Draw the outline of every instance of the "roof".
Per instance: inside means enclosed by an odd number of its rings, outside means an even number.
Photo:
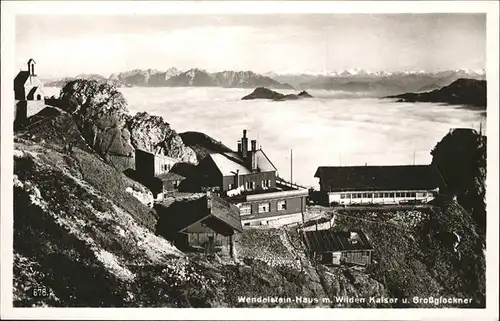
[[[189,227],[199,222],[203,223],[219,234],[228,235],[228,231],[233,231],[242,232],[241,222],[238,208],[232,204],[211,193],[206,194],[196,198],[176,200],[172,203],[163,205],[163,210],[160,210],[160,216],[164,215],[163,211],[169,212],[168,224],[168,228],[177,232],[183,232]]]
[[[209,155],[223,176],[230,176],[235,175],[236,171],[241,175],[249,174],[253,172],[250,167],[248,162],[245,162],[238,153],[234,152],[226,152],[224,153],[214,153]],[[276,171],[276,167],[272,163],[264,152],[260,149],[255,152],[255,156],[258,170],[262,172],[272,171]],[[249,155],[251,152],[249,150]]]
[[[14,88],[15,90],[18,88],[23,88],[26,82],[30,75],[28,71],[20,71],[14,80]]]
[[[401,190],[424,189],[433,189],[443,186],[444,182],[439,172],[435,166],[431,165],[399,165],[395,166],[359,166],[337,167],[318,167],[314,177],[320,178],[321,189],[328,191],[343,191],[366,190]]]
[[[346,232],[345,231],[319,230],[317,231],[308,231],[304,232],[304,237],[310,251],[315,252],[331,252],[346,251],[369,250],[373,250],[373,248],[365,234],[360,230]],[[355,242],[351,237],[351,232],[356,234]]]
[[[229,176],[233,175],[238,171],[239,175],[249,174],[252,172],[248,168],[239,162],[235,161],[223,154],[216,153],[214,154],[210,154],[209,156],[222,174],[224,176]]]
[[[171,171],[169,172],[157,175],[155,177],[163,181],[169,181],[182,180],[186,178],[186,177],[183,176],[173,172]]]
[[[211,204],[211,215],[216,216],[219,220],[223,221],[230,226],[235,230],[239,232],[243,231],[241,223],[239,208],[218,196],[211,193],[207,197]]]
[[[37,92],[37,91],[43,94],[43,93],[40,88],[41,87],[35,86],[32,88],[31,89],[27,95],[27,99],[35,99],[35,95]]]

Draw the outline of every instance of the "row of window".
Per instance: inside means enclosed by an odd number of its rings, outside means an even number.
[[[247,181],[244,186],[246,190],[252,190],[256,188],[256,182],[252,181]],[[263,188],[267,188],[271,187],[271,180],[263,180],[261,181],[261,185]],[[229,191],[230,190],[237,187],[233,184],[229,184],[228,187]]]
[[[270,205],[269,201],[264,203],[259,203],[258,206],[258,213],[265,213],[270,212]],[[250,204],[248,204],[240,206],[240,215],[251,215],[252,213],[252,209]],[[281,200],[277,202],[277,210],[280,211],[286,210],[287,208],[286,200]]]
[[[172,166],[171,164],[164,164],[160,165],[161,170],[164,171],[170,171],[170,170]]]
[[[381,192],[379,193],[341,193],[340,196],[341,199],[347,199],[368,198],[415,198],[432,197],[433,195],[432,193],[422,192]]]

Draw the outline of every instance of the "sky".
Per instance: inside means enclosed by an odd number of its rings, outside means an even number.
[[[159,15],[155,16],[135,15],[16,15],[15,46],[16,69],[25,69],[28,58],[34,58],[37,63],[37,72],[42,78],[72,76],[83,73],[97,73],[107,76],[112,73],[135,69],[155,69],[164,70],[173,67],[183,70],[199,68],[212,72],[226,70],[250,70],[260,73],[272,72],[281,73],[320,73],[356,69],[392,71],[410,70],[485,69],[486,51],[486,18],[484,14],[305,14],[231,15]]]

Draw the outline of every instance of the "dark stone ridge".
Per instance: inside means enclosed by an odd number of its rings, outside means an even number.
[[[243,97],[242,100],[263,99],[268,99],[276,101],[295,100],[305,98],[313,98],[310,94],[305,91],[303,91],[298,94],[289,94],[285,95],[269,89],[262,87],[257,87],[252,93],[248,95]]]
[[[384,97],[387,98],[399,98],[398,102],[428,102],[445,103],[455,105],[464,105],[476,107],[480,107],[482,109],[486,109],[486,105],[487,97],[486,80],[481,80],[461,78],[448,85],[443,88],[422,93],[408,93]]]
[[[462,128],[452,130],[439,142],[438,142],[430,154],[433,156],[432,163],[436,165],[447,184],[445,192],[456,195],[459,204],[472,213],[472,217],[476,223],[479,233],[484,237],[486,230],[485,179],[486,181],[486,136],[482,135],[473,129]]]

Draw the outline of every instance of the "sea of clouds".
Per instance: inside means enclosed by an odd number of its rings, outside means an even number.
[[[369,98],[362,94],[330,91],[309,91],[315,98],[292,101],[240,100],[244,96],[251,93],[252,89],[236,89],[191,87],[187,88],[120,88],[128,102],[131,113],[143,111],[163,117],[177,132],[192,131],[203,132],[231,148],[236,149],[237,140],[241,137],[243,129],[247,129],[249,139],[258,139],[258,143],[278,169],[280,176],[288,179],[290,175],[290,150],[293,149],[293,181],[308,186],[317,186],[317,179],[313,177],[318,166],[358,165],[427,164],[431,162],[430,152],[439,140],[452,128],[465,127],[478,129],[482,121],[485,130],[485,116],[479,112],[456,106],[449,106],[427,103],[397,103],[393,100]],[[59,88],[45,88],[45,95],[58,94]]]

